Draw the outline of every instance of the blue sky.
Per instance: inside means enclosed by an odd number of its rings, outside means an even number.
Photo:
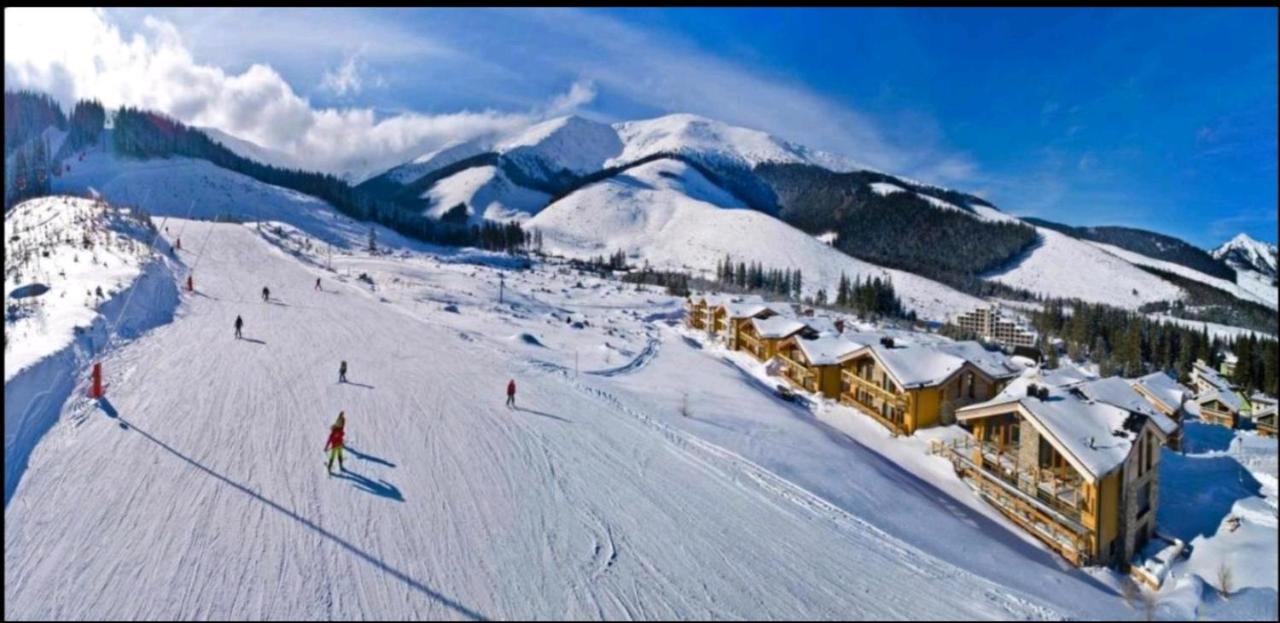
[[[448,9],[284,10],[110,9],[83,20],[87,41],[115,37],[114,51],[81,63],[73,50],[38,51],[39,42],[10,45],[10,35],[40,30],[6,12],[6,83],[43,85],[64,97],[90,95],[160,107],[188,121],[212,125],[273,148],[298,154],[342,152],[342,165],[408,155],[440,142],[570,111],[604,121],[689,111],[765,131],[887,171],[980,194],[1007,211],[1080,225],[1119,224],[1165,231],[1207,248],[1241,231],[1274,243],[1277,229],[1277,13],[1271,8],[1222,10],[764,9],[452,10]],[[41,64],[42,53],[71,68],[57,71]],[[110,71],[115,65],[136,65],[132,72]]]

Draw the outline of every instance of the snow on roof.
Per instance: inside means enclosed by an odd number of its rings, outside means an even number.
[[[1146,415],[1166,436],[1173,433],[1177,430],[1177,424],[1154,407],[1134,389],[1130,383],[1119,377],[1106,377],[1081,383],[1077,385],[1090,399]]]
[[[729,318],[744,318],[753,317],[766,311],[771,311],[771,308],[765,305],[756,303],[728,303],[724,304],[727,310]]]
[[[890,348],[878,343],[872,343],[871,349],[889,372],[904,388],[928,386],[939,384],[962,367],[967,360],[929,346],[917,345]]]
[[[1163,407],[1170,411],[1175,411],[1179,408],[1191,391],[1177,382],[1174,378],[1163,372],[1156,372],[1130,381],[1132,385],[1140,387],[1147,392],[1149,397],[1160,402]]]
[[[1231,393],[1231,384],[1218,373],[1218,371],[1198,361],[1193,364],[1193,370],[1200,379],[1217,389],[1220,392]]]
[[[1235,392],[1229,389],[1225,390],[1214,388],[1203,393],[1197,397],[1197,403],[1202,404],[1216,400],[1220,402],[1229,409],[1234,412],[1238,412],[1243,406],[1239,397]]]
[[[806,325],[823,335],[837,335],[840,333],[836,328],[834,319],[825,317],[807,317],[802,319]]]
[[[1041,369],[1037,371],[1039,378],[1037,382],[1044,385],[1056,387],[1073,384],[1092,379],[1099,378],[1090,372],[1074,366],[1063,365],[1058,368],[1049,370]]]
[[[961,341],[937,344],[936,348],[970,362],[985,374],[997,379],[1012,377],[1022,372],[1024,368],[1016,363],[999,351],[989,351],[976,341]]]
[[[806,324],[796,319],[783,316],[774,316],[764,319],[755,317],[751,321],[760,337],[773,339],[788,337],[804,329]]]
[[[850,355],[864,347],[864,345],[841,337],[829,336],[821,336],[815,339],[809,340],[804,339],[796,340],[797,345],[804,353],[809,362],[814,365],[832,365],[840,363]]]
[[[1066,387],[1049,387],[1049,396],[1044,400],[1027,396],[1027,386],[1037,380],[1036,374],[1028,374],[1014,380],[997,396],[989,401],[963,407],[957,411],[957,418],[963,421],[976,418],[975,411],[989,406],[1018,404],[1037,427],[1051,438],[1064,454],[1086,477],[1095,482],[1121,465],[1130,454],[1135,434],[1126,425],[1132,415],[1129,410],[1100,401],[1090,399]]]

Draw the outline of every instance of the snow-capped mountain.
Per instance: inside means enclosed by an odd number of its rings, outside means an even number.
[[[856,168],[851,162],[835,155],[810,149],[775,137],[763,131],[730,125],[722,122],[691,114],[671,114],[653,119],[620,122],[613,125],[624,146],[620,154],[607,164],[613,166],[635,161],[657,153],[675,153],[700,159],[708,163],[720,161],[751,167],[767,162],[812,164],[832,170],[843,171]]]
[[[490,150],[492,146],[484,138],[464,141],[454,141],[420,156],[412,161],[391,169],[384,174],[389,180],[402,185],[408,184],[428,174],[454,163],[480,154]]]
[[[757,261],[771,268],[800,268],[807,294],[822,288],[832,293],[841,274],[866,280],[875,277],[891,279],[905,305],[924,318],[942,320],[982,304],[980,300],[909,272],[888,269],[848,256],[778,219],[748,207],[745,203],[714,183],[687,162],[671,158],[660,158],[584,187],[556,201],[527,222],[526,227],[543,233],[545,249],[558,254],[583,258],[610,254],[620,249],[634,260],[647,261],[657,267],[713,274],[716,263],[727,255],[736,260]]]
[[[1277,275],[1277,246],[1256,240],[1244,233],[1240,233],[1229,241],[1220,246],[1212,252],[1213,256],[1226,262],[1239,270],[1247,270],[1256,272],[1274,279]]]

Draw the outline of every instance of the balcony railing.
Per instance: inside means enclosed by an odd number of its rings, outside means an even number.
[[[741,347],[755,355],[758,359],[763,359],[765,353],[762,342],[758,338],[744,333],[739,333],[739,342]]]
[[[905,395],[894,392],[886,389],[874,382],[858,375],[848,370],[842,370],[841,375],[851,389],[855,387],[859,387],[875,395],[882,400],[887,401],[892,405],[905,411],[907,407]]]
[[[803,365],[787,356],[785,353],[780,352],[777,356],[782,362],[782,369],[783,375],[797,385],[804,389],[811,391],[817,391],[816,382],[816,374]]]
[[[1079,475],[1068,470],[1041,468],[1035,465],[1028,466],[1018,462],[1018,448],[1014,446],[1003,446],[966,437],[954,439],[945,446],[945,454],[954,461],[959,457],[972,465],[975,449],[981,449],[982,465],[978,466],[985,477],[998,479],[1026,494],[1055,512],[1078,524],[1081,520],[1081,514],[1086,506],[1086,483]]]
[[[1080,522],[1078,510],[1046,499],[1038,490],[1036,495],[1027,494],[1018,484],[984,466],[975,465],[971,451],[982,442],[967,439],[930,440],[930,453],[943,456],[951,460],[958,474],[977,489],[979,495],[995,506],[1015,522],[1045,542],[1075,564],[1089,564],[1093,557],[1090,545],[1096,534]],[[1082,489],[1077,486],[1076,491],[1082,493]],[[984,453],[983,463],[987,463]]]

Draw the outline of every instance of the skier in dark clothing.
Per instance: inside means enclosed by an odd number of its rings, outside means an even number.
[[[240,340],[242,336],[241,333],[243,322],[242,318],[238,315],[236,319],[234,324],[235,332],[235,338]]]
[[[339,373],[339,383],[343,383],[347,382],[346,376],[347,368],[347,362],[343,359],[340,364]]]
[[[317,278],[315,283],[314,290],[322,290],[321,285],[321,279]]]
[[[268,302],[270,297],[269,291],[268,287],[264,286],[262,293],[262,297],[264,302]]]
[[[516,387],[514,379],[510,379],[507,388],[507,399],[506,406],[511,407],[515,407],[515,399]]]

